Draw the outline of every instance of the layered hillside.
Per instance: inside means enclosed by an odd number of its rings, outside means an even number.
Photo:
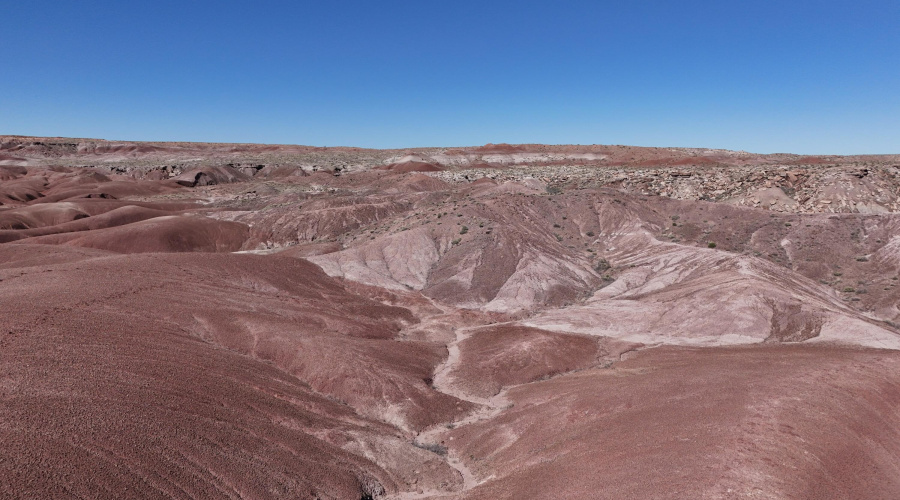
[[[900,156],[818,157],[681,148],[516,145],[398,150],[226,144],[146,143],[0,136],[0,423],[0,496],[12,498],[565,498],[900,498],[900,329],[900,200]]]

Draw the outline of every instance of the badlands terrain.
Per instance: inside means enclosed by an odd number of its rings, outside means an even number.
[[[152,143],[2,136],[0,151],[0,498],[605,499],[897,499],[900,491],[900,156],[765,155],[708,149],[519,145],[391,150],[238,144]]]

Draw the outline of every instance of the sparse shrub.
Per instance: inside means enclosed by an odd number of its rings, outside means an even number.
[[[714,242],[708,242],[707,247],[712,249],[717,247],[717,244]]]
[[[585,234],[589,237],[594,237],[595,235],[595,233],[591,231],[589,231]]]
[[[843,292],[850,293],[852,293],[856,291],[855,288],[851,287],[845,287],[844,289],[843,287]]]
[[[835,272],[834,271],[833,276],[838,277],[842,276],[842,273],[840,272]]]
[[[602,273],[610,269],[612,267],[606,259],[601,258],[595,265],[594,268],[597,273]]]
[[[441,444],[435,443],[421,443],[414,441],[411,443],[416,447],[421,449],[426,450],[441,456],[446,456],[447,452],[447,448]]]
[[[458,238],[453,240],[452,241],[452,245],[459,245],[461,241],[462,240]]]
[[[463,225],[461,229],[460,230],[460,234],[466,234],[468,231],[469,230],[467,226]]]
[[[868,262],[869,259],[867,257],[863,256],[856,258],[856,261],[861,262]]]
[[[563,237],[561,235],[557,234],[553,235],[555,236],[558,242],[562,242],[563,241]]]
[[[562,227],[558,224],[554,223],[553,226],[555,228],[560,228]]]

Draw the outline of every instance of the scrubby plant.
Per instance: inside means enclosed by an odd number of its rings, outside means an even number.
[[[707,247],[712,249],[717,247],[717,244],[714,242],[708,242]]]
[[[446,456],[448,451],[446,447],[440,444],[436,443],[421,443],[414,441],[411,443],[416,447],[421,449],[426,450],[441,456]]]

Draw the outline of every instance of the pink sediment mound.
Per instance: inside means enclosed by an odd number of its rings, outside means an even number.
[[[89,214],[79,209],[78,205],[63,203],[41,204],[23,207],[0,212],[0,229],[31,229],[52,226],[88,217]]]
[[[0,181],[7,181],[15,179],[23,176],[27,173],[27,169],[25,167],[17,166],[0,165]],[[0,155],[0,161],[9,158]]]
[[[220,221],[198,216],[165,216],[114,227],[95,230],[87,233],[75,232],[36,237],[25,240],[29,243],[46,244],[59,244],[108,250],[120,253],[185,252],[232,252],[240,250],[249,233],[248,227],[244,224],[227,221]]]
[[[71,221],[49,226],[43,226],[35,228],[16,230],[0,230],[0,242],[14,241],[26,238],[64,233],[90,231],[129,224],[157,217],[168,216],[172,212],[131,205],[126,205],[95,216],[77,218]],[[1,221],[4,214],[0,214]]]
[[[3,181],[0,185],[0,205],[15,206],[19,206],[43,196],[41,192],[46,186],[46,180],[38,177],[21,177],[7,181]]]

